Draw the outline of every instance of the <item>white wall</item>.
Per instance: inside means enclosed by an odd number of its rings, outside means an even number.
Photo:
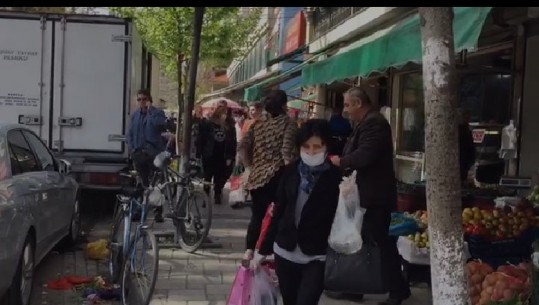
[[[527,39],[527,45],[525,63],[524,90],[523,95],[521,141],[521,146],[519,176],[531,176],[539,170],[539,104],[539,70],[539,59],[536,54],[539,54],[539,36],[534,36]]]
[[[373,28],[378,27],[385,22],[395,19],[396,20],[406,17],[409,12],[415,8],[409,7],[368,7],[363,11],[352,17],[330,31],[326,34],[310,43],[309,46],[309,52],[313,53],[333,43],[349,39],[363,32]]]

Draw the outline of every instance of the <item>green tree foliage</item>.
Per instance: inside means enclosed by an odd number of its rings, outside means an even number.
[[[192,31],[194,15],[194,7],[110,7],[110,11],[117,16],[133,18],[136,26],[148,50],[157,56],[164,65],[167,75],[177,79],[177,62],[179,54],[183,54],[187,59],[190,55],[192,39]],[[210,62],[216,66],[226,67],[235,56],[241,56],[243,51],[253,44],[249,34],[253,31],[259,18],[261,10],[256,10],[247,17],[240,16],[238,7],[207,7],[205,13],[202,32],[200,58],[200,62]]]
[[[67,11],[66,7],[10,7],[9,10],[22,12],[37,13],[42,13],[59,14],[63,14],[67,12]]]
[[[0,7],[0,9],[23,12],[36,13],[62,14],[96,14],[96,7]]]

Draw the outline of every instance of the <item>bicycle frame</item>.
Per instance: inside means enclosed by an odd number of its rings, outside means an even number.
[[[183,176],[179,173],[170,168],[165,169],[167,170],[162,171],[165,183],[162,185],[165,189],[166,195],[168,198],[172,198],[171,190],[170,185],[174,186],[180,186],[179,190],[180,194],[177,194],[178,202],[180,202],[178,209],[181,211],[184,207],[187,201],[187,199],[191,197],[191,191],[194,187],[194,181],[197,181],[204,185],[212,185],[206,182],[201,179],[195,178],[188,176]],[[183,220],[187,220],[189,213],[189,206],[186,206],[185,216],[181,217],[178,217],[178,219]],[[169,208],[174,212],[174,208],[172,204],[172,199],[169,202]],[[199,208],[197,204],[196,206],[197,210]]]
[[[132,218],[133,207],[136,206],[141,208],[141,218],[140,222],[136,226],[133,238],[126,239],[129,240],[129,244],[134,243],[138,240],[141,235],[141,231],[147,229],[148,227],[146,224],[146,219],[148,212],[149,205],[142,203],[138,200],[132,197],[130,201],[129,216],[129,223]],[[124,247],[125,255],[124,257],[129,257],[130,261],[130,266],[133,271],[134,265],[135,267],[137,257],[136,254],[136,248],[131,249],[131,253],[127,253],[129,247]],[[142,263],[144,266],[144,260],[145,256],[142,256]],[[130,237],[131,233],[130,232],[124,236]],[[142,249],[143,253],[144,251],[145,244]]]

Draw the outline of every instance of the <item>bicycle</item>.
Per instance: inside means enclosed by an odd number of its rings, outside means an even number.
[[[125,177],[136,178],[137,182],[135,187],[127,187],[122,190],[123,194],[117,195],[118,204],[116,206],[114,214],[114,220],[111,230],[109,245],[110,250],[109,271],[113,282],[121,284],[122,305],[137,304],[148,305],[151,300],[157,279],[159,256],[159,249],[155,236],[146,222],[147,215],[152,203],[156,203],[151,198],[153,189],[144,187],[135,171],[129,174],[120,174]],[[149,285],[145,289],[134,290],[132,277],[136,278],[136,285],[141,287],[142,283],[137,277],[139,277],[149,278]],[[136,208],[140,208],[141,212],[140,221],[132,232],[133,213]],[[153,262],[149,264],[153,271],[147,272],[144,263],[152,258]],[[142,295],[136,292],[143,291]],[[142,267],[138,266],[141,262]]]
[[[188,173],[184,176],[174,170],[169,166],[174,158],[179,160],[180,156],[173,156],[168,153],[163,153],[158,156],[161,160],[163,164],[153,164],[161,169],[162,179],[165,182],[160,187],[164,192],[170,213],[165,216],[172,219],[175,229],[175,242],[185,251],[189,253],[193,253],[197,251],[208,236],[212,221],[213,206],[209,199],[207,194],[197,186],[211,186],[211,184],[197,177],[201,171],[201,166],[195,164],[195,160],[190,160],[188,168]],[[207,215],[205,221],[202,211],[206,211]]]

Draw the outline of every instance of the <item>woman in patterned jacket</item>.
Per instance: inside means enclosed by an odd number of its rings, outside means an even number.
[[[261,224],[268,206],[275,200],[275,194],[284,166],[294,161],[297,155],[294,141],[298,126],[288,117],[286,110],[287,96],[283,90],[272,90],[262,101],[267,113],[254,123],[240,143],[239,150],[242,159],[245,165],[251,168],[246,187],[250,192],[253,201],[251,219],[247,230],[245,259],[252,259],[254,251],[261,229]]]

